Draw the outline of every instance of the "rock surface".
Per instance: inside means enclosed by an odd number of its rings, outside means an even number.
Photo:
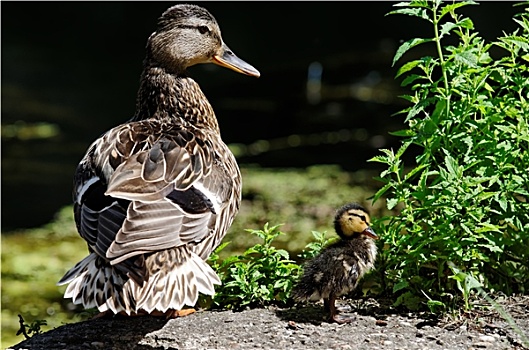
[[[438,319],[427,313],[397,313],[390,308],[384,308],[372,300],[361,304],[341,301],[339,305],[345,313],[355,315],[355,320],[350,324],[340,325],[324,321],[322,307],[318,305],[287,309],[274,308],[245,310],[240,312],[224,311],[203,311],[186,317],[168,320],[154,317],[127,317],[99,318],[59,327],[46,333],[35,336],[18,344],[10,349],[66,349],[70,350],[85,349],[143,350],[152,349],[337,349],[489,349],[528,349],[529,345],[523,343],[529,336],[529,296],[503,299],[502,306],[511,316],[522,331],[521,335],[492,309],[482,308],[480,312],[462,313],[458,320]]]

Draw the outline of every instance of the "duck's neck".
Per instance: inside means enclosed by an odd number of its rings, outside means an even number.
[[[201,90],[198,84],[192,79],[184,74],[171,74],[167,72],[162,68],[156,67],[146,67],[143,72],[137,98],[135,115],[132,120],[137,121],[150,118],[159,119],[170,122],[183,121],[201,128],[209,128],[219,133],[218,123],[211,105]]]
[[[356,239],[345,240],[346,244],[350,247],[350,249],[356,252],[356,255],[366,263],[371,265],[375,263],[376,258],[377,254],[377,247],[375,243],[372,239],[365,237],[355,238]]]

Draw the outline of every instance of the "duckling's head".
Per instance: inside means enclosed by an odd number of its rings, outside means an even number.
[[[336,214],[334,222],[336,232],[342,239],[346,239],[348,240],[356,238],[367,237],[374,239],[378,239],[378,237],[370,226],[370,219],[369,214],[366,209],[357,203],[349,203],[339,209]]]
[[[146,61],[148,65],[161,67],[172,73],[181,73],[190,66],[201,63],[214,63],[231,69],[243,74],[259,77],[260,73],[253,67],[235,55],[222,40],[220,29],[214,17],[205,9],[199,6],[187,4],[179,4],[167,9],[158,20],[156,31],[149,37],[147,45],[147,57]]]

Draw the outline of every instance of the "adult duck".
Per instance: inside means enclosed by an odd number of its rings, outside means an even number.
[[[187,68],[198,63],[214,63],[247,75],[259,77],[259,72],[234,54],[222,40],[219,27],[213,16],[202,7],[184,4],[174,6],[165,11],[158,20],[156,31],[148,38],[135,115],[131,120],[106,132],[90,146],[75,172],[73,197],[76,226],[81,237],[87,241],[89,255],[68,271],[58,284],[69,284],[64,295],[86,308],[98,308],[101,313],[150,314],[162,314],[173,317],[190,313],[193,309],[182,310],[185,306],[194,307],[200,294],[214,295],[214,285],[221,282],[206,260],[221,241],[238,211],[241,198],[241,176],[235,158],[221,138],[218,123],[212,107],[196,82],[185,73]]]

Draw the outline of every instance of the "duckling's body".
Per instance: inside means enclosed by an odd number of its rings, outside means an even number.
[[[87,308],[96,307],[102,312],[133,314],[157,312],[175,316],[185,305],[194,306],[200,293],[213,295],[215,284],[221,284],[218,276],[205,261],[221,241],[238,211],[241,197],[241,176],[236,160],[221,138],[218,124],[213,109],[197,83],[186,74],[185,69],[194,64],[212,62],[251,76],[259,76],[259,72],[233,54],[222,41],[217,23],[208,11],[196,5],[177,5],[170,8],[159,18],[157,30],[149,37],[135,115],[131,120],[108,131],[92,144],[77,168],[74,178],[74,211],[78,232],[87,242],[90,254],[67,273],[58,283],[68,285],[64,296]]]
[[[378,238],[371,228],[369,215],[363,207],[355,203],[350,203],[338,210],[334,222],[336,231],[341,239],[323,249],[320,254],[313,258],[304,265],[304,271],[300,280],[293,290],[292,294],[295,300],[302,301],[315,301],[324,300],[324,308],[329,314],[329,320],[341,323],[351,322],[349,318],[339,317],[335,305],[336,298],[354,290],[362,276],[374,267],[377,251],[374,239]]]

